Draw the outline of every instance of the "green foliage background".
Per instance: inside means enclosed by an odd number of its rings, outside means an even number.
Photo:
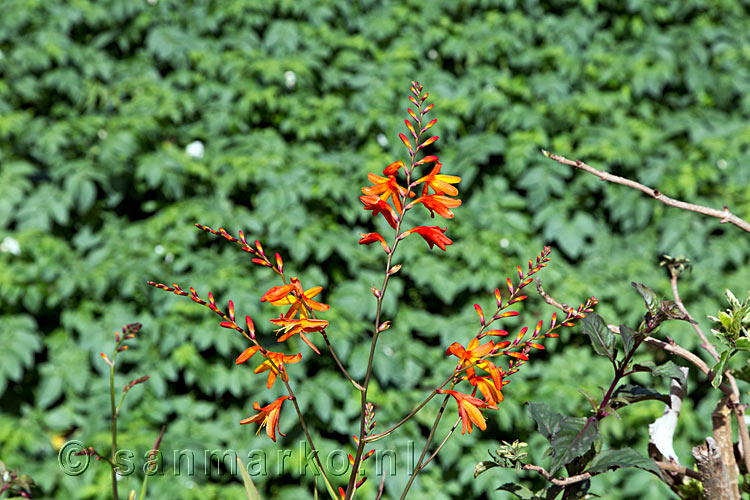
[[[238,422],[282,390],[266,391],[263,378],[232,362],[245,344],[203,307],[145,286],[146,279],[194,286],[203,297],[210,289],[221,303],[233,298],[239,314],[251,314],[266,340],[274,334],[265,320],[278,312],[258,303],[274,277],[251,264],[246,254],[193,228],[196,222],[243,232],[284,256],[286,267],[307,286],[324,285],[332,341],[356,377],[363,374],[374,302],[368,287],[381,281],[382,251],[357,246],[358,233],[383,227],[362,209],[357,197],[367,175],[406,155],[396,136],[403,130],[409,81],[419,79],[434,99],[439,153],[446,172],[460,175],[463,204],[446,225],[455,243],[445,254],[413,238],[400,247],[404,268],[389,290],[386,314],[395,324],[382,339],[375,367],[379,427],[395,422],[452,368],[443,351],[453,341],[466,342],[477,328],[472,303],[490,307],[493,289],[547,243],[554,247],[553,262],[541,275],[548,292],[574,305],[593,294],[601,299],[600,313],[611,322],[637,325],[644,308],[629,283],[637,280],[668,296],[668,279],[657,260],[661,253],[690,256],[696,267],[682,285],[684,299],[701,323],[721,306],[725,286],[743,297],[749,284],[747,234],[707,218],[667,208],[625,187],[607,184],[541,157],[542,147],[648,184],[671,196],[750,215],[750,2],[737,0],[630,1],[285,1],[5,0],[0,25],[0,459],[35,478],[45,498],[108,498],[108,468],[95,462],[83,476],[68,477],[58,469],[56,445],[71,438],[107,451],[108,382],[99,351],[110,352],[114,331],[132,320],[145,324],[116,384],[150,373],[151,381],[131,391],[121,421],[120,445],[136,451],[138,468],[164,422],[167,473],[149,482],[152,499],[242,498],[243,488],[235,475],[203,472],[203,449],[235,450],[246,460],[251,449],[267,452],[267,475],[255,478],[265,498],[294,499],[312,495],[312,471],[300,478],[300,430],[289,408],[280,423],[289,436],[276,445]],[[455,436],[418,481],[413,498],[506,498],[494,487],[517,478],[512,471],[495,469],[473,480],[473,468],[500,439],[530,441],[532,460],[545,466],[544,446],[522,404],[529,400],[547,403],[559,412],[588,412],[578,386],[593,392],[610,381],[610,368],[593,353],[576,326],[511,380],[501,410],[490,417],[488,431]],[[316,357],[297,341],[304,359],[289,372],[324,452],[340,448],[350,452],[359,400],[326,356]],[[689,449],[707,435],[716,398],[702,378],[693,376],[676,447],[683,463],[692,464]],[[613,447],[630,444],[645,454],[647,425],[663,411],[656,402],[624,409],[623,420],[606,420],[602,431]],[[621,471],[597,478],[593,490],[606,498],[663,498],[670,493],[646,472]],[[405,482],[410,438],[419,452],[436,406],[381,446],[398,452],[397,476],[387,478],[386,493],[394,496]],[[549,317],[553,311],[532,295],[512,329]],[[196,474],[173,477],[172,449],[197,452]],[[688,324],[667,324],[662,331],[693,350],[698,346]],[[190,157],[184,148],[196,139],[206,144],[203,158]],[[293,451],[283,474],[276,471],[280,447]],[[361,497],[373,498],[378,479],[372,474]],[[140,474],[122,479],[122,491],[139,486]]]

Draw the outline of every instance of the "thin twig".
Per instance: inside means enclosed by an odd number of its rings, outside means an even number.
[[[726,205],[721,210],[682,201],[671,198],[654,189],[632,180],[598,170],[579,160],[570,160],[560,155],[554,154],[542,149],[542,152],[545,156],[562,164],[568,165],[580,169],[597,176],[602,180],[627,186],[640,191],[660,202],[666,205],[684,210],[696,212],[708,216],[719,218],[721,223],[730,223],[735,225],[746,232],[750,233],[750,222],[746,221],[729,211]]]
[[[731,388],[731,394],[728,394],[729,400],[729,404],[732,409],[737,421],[740,445],[746,468],[750,472],[750,434],[748,430],[745,418],[745,408],[740,399],[740,392],[736,380],[728,368],[723,372]],[[700,327],[690,314],[684,305],[679,294],[677,284],[679,273],[670,271],[670,282],[676,305],[687,318],[696,333],[701,339],[703,343],[702,347],[718,362],[720,358],[718,353],[714,345],[710,343]]]
[[[524,464],[522,467],[523,470],[536,472],[543,476],[547,480],[552,483],[559,486],[566,486],[587,480],[596,475],[589,472],[586,472],[564,478],[555,478],[547,471],[543,467],[531,464]]]
[[[420,466],[420,471],[426,467],[437,455],[442,448],[457,428],[457,427],[461,422],[461,418],[459,417],[454,424],[444,439],[429,458]]]
[[[329,340],[325,330],[324,329],[321,333],[330,352],[337,365],[344,376],[360,391],[364,390],[362,386],[356,381],[350,375],[345,368],[339,359],[334,350]]]

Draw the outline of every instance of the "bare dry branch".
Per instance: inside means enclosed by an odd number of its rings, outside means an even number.
[[[665,195],[659,191],[629,179],[598,170],[579,160],[570,160],[560,155],[554,154],[542,149],[542,152],[545,156],[562,164],[568,165],[580,169],[597,176],[602,180],[627,186],[640,191],[660,202],[666,205],[684,210],[695,212],[720,219],[720,223],[730,223],[749,233],[750,233],[750,222],[746,221],[729,211],[726,205],[720,210],[700,205],[689,203],[671,198]]]

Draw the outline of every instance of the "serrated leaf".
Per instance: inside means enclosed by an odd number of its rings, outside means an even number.
[[[630,353],[634,345],[634,339],[637,334],[637,332],[631,328],[624,324],[621,324],[619,328],[620,334],[622,339],[624,350],[626,355]]]
[[[646,305],[648,311],[653,315],[658,311],[659,307],[659,301],[658,297],[654,291],[645,285],[640,283],[632,282],[631,284],[642,297]]]
[[[549,473],[553,475],[564,466],[569,463],[574,459],[581,456],[586,453],[599,436],[598,422],[595,420],[588,421],[584,418],[576,418],[566,417],[560,424],[559,428],[553,437],[551,443],[553,455]]]
[[[583,318],[583,330],[589,337],[595,352],[600,355],[608,357],[613,362],[616,354],[613,348],[614,344],[614,336],[607,326],[606,322],[597,313],[592,313]]]
[[[563,416],[555,412],[548,406],[542,403],[530,403],[528,405],[530,416],[537,424],[539,432],[551,443],[553,437],[559,429],[560,425],[564,418]]]
[[[610,470],[621,468],[635,467],[652,473],[663,479],[662,472],[652,459],[644,457],[636,451],[630,448],[625,448],[616,450],[604,450],[595,457],[587,470],[592,473],[598,473]]]

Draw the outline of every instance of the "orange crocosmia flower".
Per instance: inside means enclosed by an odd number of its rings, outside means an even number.
[[[462,421],[462,435],[467,432],[471,433],[473,428],[471,424],[475,424],[482,430],[486,430],[486,422],[479,409],[497,409],[497,406],[490,404],[475,397],[464,394],[456,391],[448,390],[437,390],[438,393],[448,394],[454,397],[457,402],[460,416]]]
[[[418,203],[422,203],[430,212],[432,217],[434,217],[434,212],[445,218],[453,218],[454,215],[450,208],[454,208],[461,205],[461,200],[438,194],[434,194],[432,195],[424,195],[417,198],[406,207],[409,208]]]
[[[270,321],[281,328],[277,330],[277,336],[280,332],[284,332],[277,340],[281,342],[285,341],[292,336],[299,333],[301,339],[317,354],[321,353],[304,333],[307,333],[323,331],[329,325],[328,321],[316,319],[304,318],[300,319],[286,318],[283,315],[279,318],[271,319]]]
[[[499,368],[487,359],[479,360],[484,356],[496,349],[495,343],[490,341],[480,346],[478,338],[473,338],[465,349],[460,343],[454,343],[446,350],[446,354],[451,355],[456,355],[459,359],[459,369],[477,362],[475,366],[487,372],[491,375],[496,388],[502,389],[502,377]],[[475,373],[474,366],[466,370],[467,376],[473,376]]]
[[[282,377],[286,380],[284,364],[290,364],[299,362],[301,358],[301,353],[294,355],[287,355],[280,353],[269,351],[261,352],[266,360],[257,367],[253,372],[257,374],[270,370],[266,386],[270,389],[273,385],[278,374],[277,367],[282,373]],[[240,364],[251,358],[259,350],[259,346],[252,346],[244,351],[236,360],[236,364]]]
[[[383,174],[389,176],[394,176],[401,168],[405,168],[405,165],[403,161],[397,161],[392,163],[387,167],[383,170]]]
[[[479,389],[483,396],[485,401],[489,404],[496,404],[503,401],[503,396],[501,391],[502,387],[497,387],[491,377],[485,377],[479,376],[475,375],[468,375],[464,378],[469,381],[469,383]],[[502,381],[503,385],[508,382]]]
[[[451,185],[461,181],[461,177],[451,175],[439,174],[442,165],[439,161],[437,163],[429,174],[417,180],[417,183],[424,183],[422,195],[426,195],[428,192],[428,188],[431,188],[435,194],[454,196],[458,195],[458,190],[456,187]]]
[[[380,212],[387,221],[395,230],[399,218],[393,207],[386,202],[382,200],[377,196],[373,195],[364,195],[359,198],[365,206],[363,207],[367,210],[373,210],[373,216],[377,216]]]
[[[401,198],[406,193],[406,189],[399,185],[394,176],[382,177],[372,173],[368,173],[368,178],[373,184],[373,186],[363,187],[362,192],[366,195],[380,195],[380,200],[386,201],[390,196],[394,207],[399,214],[402,211]],[[409,192],[410,197],[414,196],[414,192]]]
[[[446,245],[450,245],[453,243],[444,233],[448,228],[443,229],[437,226],[416,226],[402,234],[407,235],[413,233],[417,233],[425,239],[431,249],[435,244],[444,251],[446,250]]]
[[[374,232],[369,233],[360,233],[361,239],[359,240],[359,244],[370,244],[376,242],[374,241],[379,241],[385,252],[388,253],[390,252],[390,248],[385,241],[385,240],[381,234]]]
[[[277,429],[280,435],[285,436],[279,429],[279,419],[281,407],[284,401],[291,398],[289,395],[280,397],[270,404],[261,408],[258,402],[254,402],[253,408],[261,413],[259,413],[243,420],[239,424],[260,423],[257,433],[259,434],[261,429],[265,426],[267,434],[275,443],[276,439],[275,432]]]
[[[301,318],[309,318],[308,309],[319,311],[326,311],[331,307],[311,299],[316,296],[322,291],[322,287],[318,286],[303,291],[300,281],[295,277],[291,279],[291,283],[287,285],[274,287],[267,292],[261,299],[261,302],[267,301],[276,306],[286,305],[290,305],[290,308],[285,315],[285,318],[293,318],[299,312]]]

